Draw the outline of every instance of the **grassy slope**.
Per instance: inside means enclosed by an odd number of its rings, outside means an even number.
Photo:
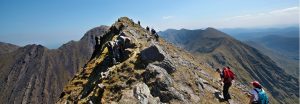
[[[128,85],[119,89],[122,84],[130,81],[132,83],[142,82],[143,80],[140,76],[145,70],[139,67],[141,64],[139,59],[137,58],[139,51],[149,46],[149,43],[146,38],[141,38],[147,33],[144,29],[135,24],[136,25],[132,25],[132,29],[137,32],[140,37],[133,37],[138,40],[135,41],[136,47],[132,48],[128,59],[121,63],[112,67],[107,68],[105,63],[103,60],[107,55],[107,51],[105,50],[98,56],[93,59],[87,63],[87,67],[84,69],[80,69],[75,76],[64,89],[65,95],[57,103],[70,102],[74,102],[85,103],[89,100],[96,101],[93,103],[109,103],[116,102],[120,99],[122,90],[131,89],[133,84],[126,84]],[[216,82],[219,77],[210,67],[198,60],[192,55],[187,52],[172,45],[168,43],[161,39],[159,43],[167,53],[173,56],[179,55],[181,59],[187,60],[195,65],[203,71],[196,70],[190,67],[180,66],[176,67],[177,71],[172,74],[171,75],[175,82],[174,87],[179,89],[180,85],[191,86],[192,91],[201,99],[199,102],[195,102],[193,103],[210,104],[220,103],[215,97],[213,92],[205,90],[204,94],[200,94],[199,90],[196,89],[196,84],[194,83],[195,75],[204,79],[208,80],[208,85],[220,90],[222,88]],[[237,102],[243,104],[248,102],[246,95],[242,94],[242,90],[234,86],[231,90],[233,95],[233,99]],[[103,69],[111,70],[108,78],[101,78],[101,75],[99,75]],[[209,74],[213,79],[206,78],[201,72],[209,73]],[[100,83],[106,86],[102,89],[96,86]],[[127,33],[129,31],[123,30]],[[175,103],[176,101],[172,102]]]

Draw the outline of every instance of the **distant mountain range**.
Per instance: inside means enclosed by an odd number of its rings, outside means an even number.
[[[299,72],[299,27],[295,26],[295,27],[281,28],[277,28],[255,29],[223,29],[223,31],[238,39],[239,39],[249,45],[256,48],[274,60],[278,65],[284,69],[290,74],[298,78]]]
[[[245,28],[235,28],[219,29],[222,31],[228,34],[237,39],[242,41],[247,40],[251,40],[256,38],[260,38],[265,36],[274,35],[286,37],[299,37],[299,27],[297,26],[293,26],[295,27],[278,28]]]
[[[267,47],[262,45],[262,44],[252,41],[245,41],[245,43],[257,49],[261,52],[268,56],[273,60],[274,60],[274,63],[275,61],[277,65],[283,69],[289,74],[299,79],[298,76],[299,78],[299,60],[292,59],[288,57],[285,55],[278,53],[278,52],[268,48]]]
[[[107,31],[108,27],[104,26],[100,26],[90,30],[78,41],[71,41],[63,45],[57,49],[49,49],[43,46],[34,44],[21,47],[14,45],[6,43],[0,43],[0,60],[1,58],[0,65],[0,102],[9,104],[16,103],[18,104],[23,103],[47,103],[54,104],[58,99],[59,95],[62,91],[64,86],[73,76],[89,59],[94,49],[95,41],[93,37],[103,35]]]
[[[247,83],[253,80],[257,80],[261,82],[265,88],[267,88],[275,99],[282,99],[278,102],[285,103],[289,102],[292,103],[298,102],[299,80],[293,77],[288,74],[281,68],[270,58],[262,53],[258,50],[248,45],[233,38],[225,33],[212,28],[208,28],[204,30],[199,29],[197,30],[190,30],[184,29],[178,30],[170,29],[159,33],[161,36],[170,42],[180,46],[189,51],[200,58],[211,64],[213,67],[218,68],[225,65],[231,66],[237,74],[239,79],[243,82]]]

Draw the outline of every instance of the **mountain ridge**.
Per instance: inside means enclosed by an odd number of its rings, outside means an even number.
[[[262,54],[256,49],[249,46],[239,41],[234,39],[230,36],[223,33],[220,30],[215,32],[208,32],[205,34],[202,32],[194,32],[191,36],[193,40],[181,40],[191,42],[186,44],[179,43],[185,49],[193,53],[200,58],[204,59],[216,68],[224,65],[228,65],[232,67],[235,71],[239,77],[238,77],[242,82],[246,83],[252,80],[257,80],[261,82],[264,86],[266,88],[271,92],[273,97],[277,99],[286,99],[283,101],[279,101],[280,103],[289,102],[289,101],[294,102],[299,102],[296,99],[299,94],[294,92],[299,92],[298,80],[288,75],[279,67],[268,57]],[[160,32],[161,36],[173,43],[178,44],[176,40],[169,40],[174,38],[176,35],[184,35],[187,37],[191,34],[173,34],[175,36],[170,36],[171,34]],[[225,34],[224,38],[220,38],[211,36],[212,35],[220,35]],[[290,95],[293,95],[295,98],[291,99]],[[187,33],[192,32],[192,30],[188,32],[180,32],[183,33]],[[213,38],[205,37],[206,36],[214,37]],[[187,39],[189,38],[178,38],[181,39]],[[214,33],[222,33],[220,34],[212,34]],[[283,87],[288,85],[290,87]],[[199,37],[192,36],[195,35]],[[170,39],[169,37],[174,37]],[[278,77],[281,76],[281,78]]]
[[[112,54],[107,45],[101,46],[100,51],[96,49],[97,55],[88,62],[86,66],[80,69],[75,76],[64,88],[64,90],[61,94],[58,104],[67,103],[112,103],[131,104],[140,103],[144,104],[177,103],[198,103],[202,104],[227,103],[221,101],[220,93],[221,87],[218,83],[219,77],[208,64],[198,62],[195,57],[186,51],[171,44],[160,38],[157,42],[155,37],[147,30],[126,17],[121,17],[112,25],[110,31],[103,37],[107,37],[104,42],[118,41],[120,36],[125,36],[131,39],[130,45],[125,50],[125,59],[115,64],[109,64],[111,59],[110,54]],[[237,81],[234,87],[232,87],[233,99],[232,101],[236,103],[247,103],[247,98],[245,94],[242,94],[244,87]]]
[[[0,93],[2,93],[0,96],[0,102],[9,103],[53,103],[57,100],[59,95],[67,81],[72,78],[74,74],[78,68],[83,67],[86,62],[90,57],[94,49],[95,42],[94,37],[103,34],[106,30],[106,26],[101,26],[93,29],[94,30],[89,31],[78,41],[71,41],[63,45],[56,49],[49,49],[41,45],[31,44],[33,45],[27,45],[23,47],[18,47],[6,53],[0,54],[1,61],[0,66],[0,77],[1,85]]]

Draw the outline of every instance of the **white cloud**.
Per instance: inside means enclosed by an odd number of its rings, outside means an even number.
[[[285,25],[298,24],[299,22],[299,7],[289,7],[291,8],[287,8],[275,10],[267,12],[252,14],[243,15],[230,17],[218,20],[215,22],[211,22],[217,27],[252,27],[271,26]]]
[[[273,14],[287,13],[295,12],[299,12],[299,7],[291,7],[289,8],[282,9],[280,10],[275,10],[268,13]]]
[[[169,19],[174,18],[174,16],[163,16],[162,19]]]
[[[277,9],[269,11],[250,14],[246,14],[233,16],[225,17],[217,17],[198,19],[186,19],[179,18],[173,19],[169,21],[162,21],[153,25],[161,30],[162,30],[170,28],[181,29],[179,28],[196,29],[209,27],[222,28],[241,28],[262,27],[269,27],[288,26],[298,24],[299,24],[299,7],[288,7],[290,8]],[[162,19],[165,19],[163,20],[174,18],[173,16],[163,16]]]

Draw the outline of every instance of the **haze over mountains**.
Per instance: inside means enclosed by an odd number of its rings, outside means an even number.
[[[229,65],[237,76],[230,89],[231,97],[230,104],[248,104],[250,99],[247,94],[254,87],[248,82],[256,80],[262,84],[270,99],[270,104],[299,104],[299,9],[299,0],[152,0],[148,1],[136,0],[71,0],[0,0],[0,104],[141,104],[229,104],[223,97],[222,93],[223,87],[220,78],[220,74],[216,72],[216,68],[222,68]],[[158,35],[153,33],[166,29]]]
[[[298,78],[299,72],[299,28],[300,27],[296,26],[294,27],[280,28],[276,28],[254,29],[223,29],[221,30],[242,41],[243,41],[249,45],[256,48],[266,55],[267,55],[275,61],[278,65],[284,69],[290,74]]]
[[[299,37],[299,26],[292,26],[292,27],[274,28],[231,28],[219,29],[222,31],[234,37],[239,40],[251,40],[256,38],[260,38],[266,36],[272,35],[276,35],[286,37]]]
[[[104,26],[100,26],[90,30],[78,41],[71,41],[63,45],[57,49],[49,49],[43,46],[34,44],[21,47],[6,43],[0,43],[1,50],[0,57],[1,61],[0,66],[0,94],[0,102],[5,103],[48,103],[52,104],[56,102],[59,96],[62,91],[63,87],[70,78],[72,78],[79,68],[84,66],[84,65],[89,59],[91,55],[94,50],[94,43],[95,45],[94,37],[104,34],[108,27]]]
[[[252,80],[257,80],[261,82],[265,88],[267,88],[276,99],[285,99],[280,103],[294,102],[298,102],[299,93],[297,93],[299,90],[299,83],[297,78],[293,77],[286,73],[284,69],[280,68],[272,59],[262,53],[258,50],[246,44],[241,42],[222,32],[212,28],[208,28],[203,30],[199,29],[197,30],[190,30],[184,29],[178,30],[170,29],[159,33],[161,36],[170,42],[171,42],[182,47],[202,59],[209,63],[215,68],[225,65],[231,66],[235,71],[239,77],[239,79],[246,83]]]
[[[90,30],[78,41],[71,41],[63,45],[57,49],[49,49],[40,45],[29,45],[22,47],[6,43],[1,43],[0,46],[3,50],[0,51],[0,88],[0,101],[6,103],[92,103],[174,103],[178,102],[183,103],[225,103],[219,101],[221,88],[218,84],[219,76],[213,71],[217,68],[220,68],[226,65],[231,66],[238,77],[236,83],[232,88],[233,102],[238,103],[248,103],[248,98],[240,92],[247,91],[249,86],[248,82],[255,80],[259,80],[270,93],[271,103],[299,103],[299,80],[287,74],[284,69],[279,66],[270,58],[260,51],[244,43],[239,41],[220,31],[212,28],[193,30],[182,29],[178,30],[171,29],[158,33],[163,37],[156,42],[152,34],[144,28],[127,17],[121,17],[111,27],[105,26],[97,27]],[[102,36],[100,40],[105,43],[116,39],[122,32],[132,40],[131,46],[126,51],[126,59],[120,62],[116,65],[112,65],[109,61],[109,52],[106,45],[102,44],[102,48],[94,50],[96,36]],[[165,39],[175,44],[167,43]],[[91,58],[93,52],[96,56]]]

